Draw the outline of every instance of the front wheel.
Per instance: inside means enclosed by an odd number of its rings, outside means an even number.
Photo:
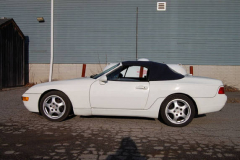
[[[69,99],[63,92],[57,91],[50,91],[43,96],[40,101],[40,111],[43,116],[48,120],[57,122],[62,121],[68,117],[70,113],[71,109],[71,103]]]
[[[161,106],[160,112],[162,120],[168,125],[176,127],[182,127],[188,125],[193,119],[195,115],[195,108],[194,104],[191,99],[184,95],[171,95],[165,99]]]

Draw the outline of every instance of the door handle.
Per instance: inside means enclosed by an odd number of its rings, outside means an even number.
[[[148,89],[148,87],[146,86],[139,85],[141,86],[137,86],[136,89],[144,89],[144,90]]]

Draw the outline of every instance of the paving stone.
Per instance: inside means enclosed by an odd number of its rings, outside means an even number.
[[[12,154],[16,151],[7,151],[5,152],[3,153],[5,154]]]
[[[65,149],[57,149],[54,151],[61,153],[65,152]]]
[[[165,156],[163,155],[156,155],[153,157],[159,158],[163,158]]]
[[[154,147],[154,149],[159,150],[163,150],[165,148],[161,147]]]
[[[108,156],[109,155],[101,155],[100,157],[99,155],[99,160],[106,160]]]
[[[80,156],[80,158],[87,159],[95,159],[99,156],[98,155],[84,154]]]

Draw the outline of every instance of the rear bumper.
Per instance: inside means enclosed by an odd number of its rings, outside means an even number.
[[[198,110],[198,114],[203,114],[207,113],[220,111],[225,105],[227,100],[227,96],[224,94],[217,94],[215,97],[211,98],[194,98],[195,101],[197,105]]]
[[[23,97],[29,97],[29,100],[27,101],[23,101],[24,104],[27,109],[32,112],[39,112],[38,105],[39,99],[41,95],[42,94],[28,94],[26,93],[21,96]]]

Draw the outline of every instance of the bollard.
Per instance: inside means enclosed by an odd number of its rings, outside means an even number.
[[[143,67],[140,67],[140,71],[139,78],[142,78],[143,76]]]
[[[194,75],[193,74],[193,66],[190,66],[190,74]]]
[[[85,77],[86,68],[86,64],[83,64],[82,71],[82,77]]]

